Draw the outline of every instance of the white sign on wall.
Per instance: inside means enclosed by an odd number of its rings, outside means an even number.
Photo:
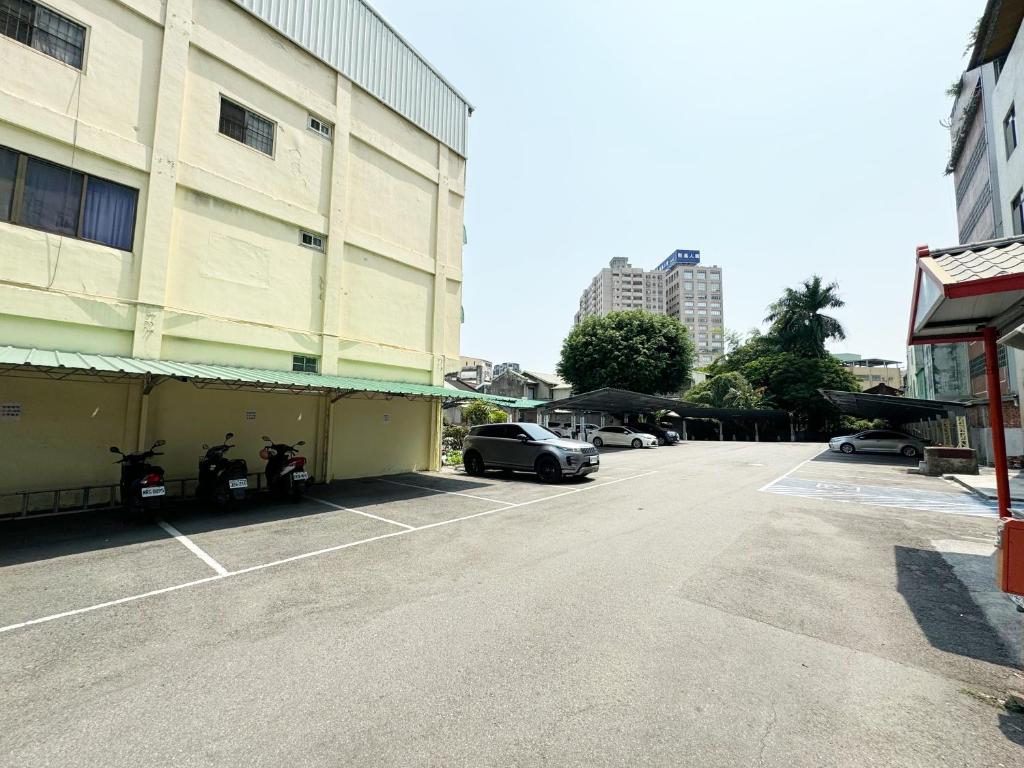
[[[390,414],[385,414],[384,413],[383,418],[384,423],[389,423],[391,419],[391,418]]]
[[[254,421],[256,418],[256,412],[253,410],[249,410],[245,412],[245,420],[250,421]]]
[[[19,421],[22,414],[22,407],[21,403],[15,402],[5,402],[0,404],[0,421]]]

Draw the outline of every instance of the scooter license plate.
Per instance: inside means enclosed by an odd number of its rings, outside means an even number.
[[[307,472],[303,471],[297,471],[293,473],[293,480],[307,480],[309,476]]]
[[[247,479],[230,479],[228,482],[229,489],[243,489],[248,487],[248,483]]]
[[[141,495],[143,498],[165,496],[165,486],[150,486],[141,488]]]

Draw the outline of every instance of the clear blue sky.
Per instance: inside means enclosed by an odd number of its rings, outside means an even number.
[[[849,338],[833,348],[903,361],[916,244],[953,245],[957,240],[952,183],[943,173],[949,151],[947,86],[963,71],[968,34],[983,10],[984,0],[807,0],[714,2],[710,0],[495,2],[478,0],[370,0],[478,109],[470,120],[462,352],[498,361],[517,361],[534,370],[553,371],[584,286],[612,256],[629,256],[634,266],[653,267],[675,248],[701,249],[703,261],[725,268],[725,326],[742,331],[757,326],[779,292],[816,272],[838,282],[847,307],[839,313]]]

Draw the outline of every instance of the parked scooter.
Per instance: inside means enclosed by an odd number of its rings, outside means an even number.
[[[120,491],[121,504],[129,512],[136,513],[146,510],[158,510],[166,493],[164,482],[164,468],[148,463],[148,459],[163,454],[154,450],[166,444],[165,440],[157,440],[149,450],[125,454],[117,446],[110,446],[110,452],[121,456],[117,463],[121,464]]]
[[[204,444],[205,455],[200,459],[198,481],[196,492],[198,498],[212,500],[217,507],[224,508],[234,501],[244,500],[248,486],[247,473],[247,465],[244,459],[229,459],[224,455],[229,449],[235,447],[227,442],[235,436],[228,431],[222,444],[211,446]]]
[[[260,457],[267,461],[265,472],[269,491],[280,498],[291,498],[296,500],[302,497],[306,484],[312,480],[305,470],[306,458],[297,454],[299,446],[305,445],[303,440],[294,445],[282,444],[274,444],[270,437],[264,436],[261,438],[269,444],[260,450]]]

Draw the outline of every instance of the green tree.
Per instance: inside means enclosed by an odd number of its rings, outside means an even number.
[[[508,421],[508,416],[506,412],[483,400],[476,400],[465,405],[462,410],[462,414],[465,421],[471,425],[477,425],[491,423],[499,423]]]
[[[691,388],[684,396],[684,400],[701,405],[720,408],[765,408],[764,395],[753,387],[740,372],[725,372],[714,376]]]
[[[825,344],[830,339],[845,340],[845,332],[840,322],[830,315],[824,314],[822,310],[842,308],[846,303],[838,296],[838,286],[835,282],[825,285],[821,276],[814,275],[809,279],[804,281],[800,289],[786,288],[781,298],[769,306],[769,313],[765,319],[771,326],[770,335],[774,336],[785,351],[800,353],[809,356],[826,357]]]
[[[638,310],[613,312],[601,317],[589,316],[573,329],[563,342],[560,361],[557,368],[559,375],[572,384],[574,391],[582,393],[605,387],[613,387],[651,394],[677,392],[690,381],[694,354],[693,345],[685,328],[676,318]]]
[[[754,359],[744,364],[741,371],[753,387],[763,389],[775,406],[794,414],[797,429],[819,432],[829,431],[837,426],[839,414],[835,407],[821,395],[819,390],[860,391],[859,383],[852,373],[833,357],[813,357],[793,352],[780,351],[776,353]]]

